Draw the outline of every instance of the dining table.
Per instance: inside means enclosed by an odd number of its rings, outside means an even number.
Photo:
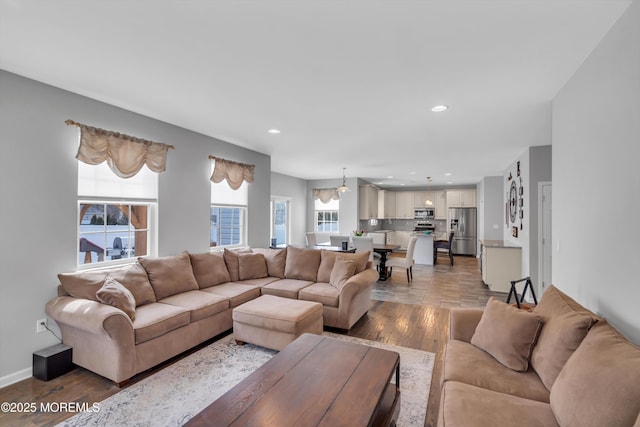
[[[386,266],[387,255],[392,252],[400,248],[400,245],[394,244],[373,244],[373,252],[380,254],[379,275],[379,280],[384,281],[388,280],[390,276],[388,273],[388,269]]]

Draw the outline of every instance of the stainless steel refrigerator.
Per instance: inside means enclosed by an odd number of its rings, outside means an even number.
[[[453,254],[466,255],[471,255],[476,256],[477,252],[477,212],[476,208],[449,208],[448,216],[449,224],[449,230],[455,231],[452,243],[452,250]]]

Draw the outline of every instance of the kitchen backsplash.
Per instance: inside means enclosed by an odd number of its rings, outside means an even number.
[[[377,219],[373,220],[359,220],[359,227],[366,232],[373,232],[382,230],[405,231],[413,231],[418,221],[413,219]],[[437,233],[446,233],[446,220],[442,219],[443,220],[435,220],[423,221],[432,223],[435,227]]]

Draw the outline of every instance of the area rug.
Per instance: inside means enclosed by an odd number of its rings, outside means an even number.
[[[99,412],[80,413],[57,425],[59,426],[181,426],[207,406],[271,358],[277,352],[248,344],[241,346],[236,345],[231,334],[219,340],[106,399],[99,403]],[[326,332],[325,335],[338,339],[372,346],[398,352],[400,356],[400,373],[401,403],[398,426],[423,426],[425,418],[435,354]]]

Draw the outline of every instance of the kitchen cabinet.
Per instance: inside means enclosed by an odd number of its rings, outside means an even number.
[[[447,219],[448,213],[446,194],[442,189],[441,191],[434,191],[434,195],[432,201],[433,199],[435,210],[435,219]]]
[[[400,192],[396,192],[396,218],[410,219],[414,219],[414,192],[410,191],[402,191]]]
[[[385,190],[378,190],[378,218],[382,219],[389,218],[396,218],[396,193],[391,191]]]
[[[415,191],[413,192],[414,196],[414,207],[425,207],[426,205],[425,203],[430,192],[426,191]]]
[[[487,240],[481,242],[481,247],[480,266],[483,282],[488,286],[491,291],[498,292],[509,292],[511,280],[518,280],[522,278],[522,248],[510,244],[501,240]]]
[[[412,231],[396,231],[397,240],[396,244],[400,245],[400,249],[402,250],[406,250],[408,246],[408,243],[412,233]]]
[[[472,189],[464,189],[460,190],[447,190],[446,195],[447,209],[451,207],[476,207],[476,191]]]
[[[367,185],[359,186],[359,218],[367,220],[373,218],[378,218],[378,188],[371,186]]]

